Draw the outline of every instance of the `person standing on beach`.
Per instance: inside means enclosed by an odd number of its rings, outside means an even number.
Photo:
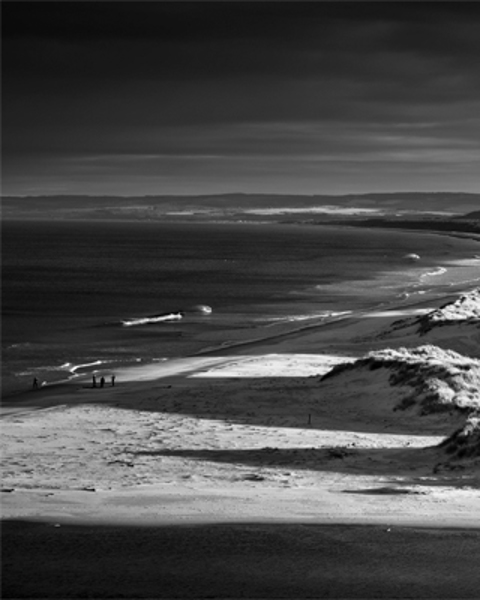
[[[103,388],[105,383],[105,378],[102,376],[100,380],[100,387]]]

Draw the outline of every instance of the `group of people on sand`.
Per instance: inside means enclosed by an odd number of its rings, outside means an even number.
[[[100,379],[99,386],[102,389],[105,385],[105,377],[102,376]],[[94,374],[92,377],[92,387],[95,388],[97,387],[97,382],[96,377]],[[111,386],[113,387],[115,384],[115,375],[111,375]]]
[[[39,389],[40,385],[37,377],[34,377],[33,382],[32,388],[35,389]],[[105,385],[105,377],[101,376],[98,387],[103,388]],[[93,375],[92,380],[92,387],[95,388],[97,387],[97,380],[95,375]],[[111,379],[111,386],[113,387],[115,384],[115,380],[116,376],[112,374]]]

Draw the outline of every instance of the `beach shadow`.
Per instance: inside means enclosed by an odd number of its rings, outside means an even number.
[[[229,449],[183,449],[173,450],[167,449],[131,451],[130,455],[133,459],[145,457],[176,457],[208,462],[238,465],[258,470],[251,473],[237,474],[233,476],[237,479],[268,482],[271,477],[279,477],[268,470],[281,470],[288,480],[288,470],[335,472],[345,474],[395,476],[402,477],[402,487],[407,481],[412,485],[427,485],[425,477],[439,485],[458,485],[474,487],[480,487],[480,479],[474,470],[465,468],[458,462],[449,467],[438,469],[438,465],[445,464],[445,458],[437,447],[415,448],[354,448],[350,447],[290,448],[265,447],[245,450]],[[388,493],[384,490],[398,490],[397,483],[392,487],[382,488],[377,493]],[[371,489],[355,492],[374,494]]]
[[[351,401],[344,406],[340,398],[334,402],[329,398],[327,390],[323,389],[318,376],[302,377],[229,378],[217,377],[199,378],[193,381],[180,375],[141,383],[136,382],[116,383],[115,387],[95,388],[84,382],[54,386],[22,394],[21,398],[7,399],[1,405],[4,414],[64,405],[73,406],[87,404],[95,404],[114,407],[118,409],[155,413],[182,415],[199,419],[218,420],[230,424],[267,427],[391,434],[448,436],[459,424],[459,415],[454,413],[440,416],[421,416],[407,410],[395,410],[376,412],[374,408],[370,409],[364,398],[357,408]]]
[[[323,525],[300,523],[273,523],[251,522],[154,526],[69,524],[52,519],[48,521],[4,520],[2,524],[2,598],[263,598],[431,598],[477,598],[480,581],[478,565],[479,530],[431,529],[357,525]]]
[[[391,434],[448,436],[466,417],[452,411],[434,415],[419,415],[412,410],[384,410],[378,412],[373,402],[371,408],[365,398],[359,399],[358,407],[350,398],[345,404],[341,398],[331,399],[328,390],[322,388],[319,376],[303,377],[231,378],[211,378],[200,380],[193,388],[174,382],[156,386],[148,397],[120,404],[119,408],[183,415],[194,418],[220,420],[230,424],[265,427]]]
[[[387,487],[373,488],[362,489],[352,490],[343,490],[343,493],[349,494],[372,495],[417,495],[426,493],[414,490],[403,488],[399,488],[391,487],[385,486]]]

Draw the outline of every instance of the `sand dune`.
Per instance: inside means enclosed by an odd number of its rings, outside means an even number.
[[[470,324],[475,324],[480,327],[480,289],[474,289],[467,293],[463,294],[457,299],[452,302],[449,302],[434,310],[428,313],[421,320],[424,329],[430,329],[436,326],[447,324],[454,322],[466,322]]]
[[[409,315],[402,319],[396,320],[378,334],[378,339],[386,344],[396,341],[400,343],[403,338],[411,345],[430,343],[447,349],[451,349],[466,355],[480,357],[480,289],[475,289],[463,294],[459,297],[449,301],[437,308],[424,310],[420,309],[419,314]]]
[[[340,395],[347,389],[352,389],[352,383],[362,378],[366,380],[371,398],[377,398],[378,409],[388,407],[395,411],[416,409],[416,414],[427,415],[456,411],[469,411],[480,410],[480,360],[466,357],[451,350],[446,350],[430,345],[411,348],[388,349],[370,352],[365,358],[338,365],[323,376],[322,381],[335,378],[341,388]],[[378,390],[370,389],[377,384]]]

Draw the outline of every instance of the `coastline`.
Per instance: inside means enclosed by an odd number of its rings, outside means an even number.
[[[437,468],[444,459],[437,445],[462,423],[462,415],[426,418],[389,412],[375,386],[362,374],[339,395],[334,387],[321,387],[320,378],[336,365],[389,346],[465,342],[465,328],[423,339],[408,325],[403,333],[395,324],[414,319],[457,299],[461,282],[427,294],[298,326],[280,325],[273,336],[238,341],[186,357],[116,369],[116,386],[92,389],[90,373],[3,401],[1,418],[5,460],[2,493],[4,552],[4,597],[83,597],[87,590],[98,597],[204,597],[210,595],[255,597],[307,597],[324,593],[339,597],[475,597],[480,581],[475,569],[480,531],[478,512],[480,480],[475,470]],[[478,339],[467,337],[467,350],[478,348]],[[456,577],[438,577],[438,567]],[[262,583],[269,571],[272,579],[267,587]],[[313,560],[322,565],[312,576]],[[130,573],[115,583],[123,568]],[[308,544],[291,553],[305,539]],[[203,559],[206,546],[210,562]],[[60,557],[57,547],[67,549]]]
[[[251,337],[233,340],[205,348],[193,354],[178,358],[167,358],[150,362],[134,363],[114,369],[118,379],[129,382],[150,380],[200,370],[211,356],[213,365],[218,358],[234,356],[247,349],[258,355],[270,353],[274,350],[283,351],[282,346],[297,352],[311,352],[314,345],[317,352],[322,354],[322,340],[318,341],[315,334],[337,329],[369,329],[371,325],[361,326],[369,316],[387,323],[394,318],[426,312],[454,299],[458,294],[453,291],[432,299],[419,297],[415,299],[396,299],[387,305],[381,304],[373,309],[351,311],[328,317],[312,317],[307,324],[295,325],[289,322],[275,326],[278,331],[272,332],[273,327],[259,327],[256,331],[269,333],[261,337]],[[0,410],[0,417],[6,404],[14,409],[16,405],[35,398],[53,398],[68,391],[90,387],[92,375],[98,370],[88,371],[47,384],[36,391],[29,390],[19,391],[4,396]],[[354,355],[358,355],[365,351],[364,347],[355,345]],[[76,365],[74,369],[95,366],[96,362],[85,365]],[[342,350],[346,344],[341,344]],[[326,345],[330,350],[331,344]]]
[[[129,367],[117,372],[117,386],[93,389],[87,377],[25,393],[2,405],[2,422],[6,437],[5,442],[14,457],[21,450],[23,442],[22,427],[26,426],[27,437],[32,436],[32,453],[41,452],[44,460],[59,461],[62,455],[54,455],[61,448],[70,455],[70,482],[62,484],[63,476],[55,475],[52,480],[22,475],[20,468],[16,484],[3,483],[13,492],[4,495],[4,518],[27,517],[31,510],[36,514],[35,501],[27,501],[29,508],[20,510],[19,500],[50,492],[48,504],[56,507],[56,495],[64,496],[86,486],[95,487],[97,493],[84,496],[88,507],[92,499],[97,506],[101,494],[109,495],[116,489],[131,489],[131,493],[149,494],[148,485],[162,495],[183,482],[182,476],[169,471],[169,481],[163,483],[155,473],[145,488],[143,483],[123,477],[122,469],[107,477],[108,486],[94,485],[95,476],[105,482],[107,464],[98,464],[85,480],[76,468],[74,448],[69,449],[68,434],[76,418],[81,424],[76,428],[83,444],[90,444],[92,450],[114,441],[116,456],[123,440],[96,431],[101,423],[117,423],[119,434],[130,421],[129,434],[138,443],[145,437],[160,435],[164,428],[175,432],[174,445],[193,440],[198,451],[210,449],[210,434],[222,441],[220,445],[226,452],[229,445],[253,449],[265,443],[285,450],[346,447],[351,443],[366,450],[361,464],[373,460],[369,453],[379,446],[400,450],[399,461],[403,460],[401,448],[424,447],[437,445],[453,428],[453,424],[442,428],[432,437],[430,433],[422,434],[423,422],[409,424],[410,434],[397,439],[393,433],[399,427],[371,414],[366,422],[353,413],[349,424],[341,413],[335,417],[331,406],[319,406],[312,394],[319,378],[334,366],[386,345],[384,339],[375,335],[403,317],[422,314],[443,304],[422,301],[388,310],[345,316],[331,322],[312,325],[266,339],[244,342],[235,346],[181,359],[173,359],[160,363]],[[300,474],[294,486],[310,488],[308,493],[317,494],[324,485],[317,477],[303,478],[304,469],[299,458]],[[385,481],[385,472],[370,475],[367,466],[359,468],[363,485],[373,486]],[[202,473],[194,490],[211,489],[211,477]],[[406,509],[395,516],[399,523],[406,524],[411,520],[411,507],[407,504]],[[407,470],[416,472],[418,465],[408,464],[394,476],[399,486]],[[446,522],[447,513],[434,518],[423,512],[419,520],[432,518],[436,525]],[[281,489],[286,489],[281,473],[269,474]],[[365,512],[361,511],[352,522],[369,522]],[[427,476],[423,471],[417,473],[416,487]],[[291,404],[291,390],[300,395],[296,405]],[[447,477],[447,488],[453,479],[455,490],[463,482]],[[271,405],[271,393],[278,397],[279,406]],[[194,470],[195,461],[188,459],[185,468]],[[337,518],[352,519],[347,510]],[[467,510],[469,524],[477,518]],[[215,484],[221,487],[227,483],[221,477]],[[229,439],[231,431],[236,429],[235,441]],[[89,431],[90,423],[96,423],[95,430]],[[330,471],[330,465],[322,465],[321,469]],[[245,517],[254,518],[256,513],[250,512]],[[172,456],[172,469],[178,460]],[[307,419],[313,414],[313,425]],[[152,462],[153,472],[159,466]],[[262,406],[265,393],[268,401]],[[207,471],[212,466],[207,459]],[[342,507],[347,506],[342,495]],[[71,486],[76,479],[79,486]],[[254,483],[255,495],[259,491]]]
[[[44,354],[48,358],[48,347],[27,336],[37,331],[37,323],[23,319],[27,337],[12,338],[13,343],[5,349],[3,397],[8,400],[22,395],[22,390],[28,389],[34,376],[49,386],[61,385],[68,380],[80,381],[86,372],[91,376],[104,370],[112,373],[126,365],[146,364],[151,360],[169,360],[173,357],[207,355],[211,352],[230,352],[229,348],[240,347],[288,335],[342,319],[342,313],[359,314],[366,311],[387,309],[440,297],[447,293],[454,293],[464,287],[472,287],[478,279],[478,254],[472,249],[471,257],[451,261],[451,256],[467,255],[464,247],[449,246],[447,241],[445,251],[447,272],[443,272],[442,260],[437,267],[432,266],[432,256],[426,257],[425,264],[398,261],[400,254],[391,262],[386,258],[385,271],[378,271],[373,279],[361,279],[353,282],[359,302],[342,301],[342,297],[349,298],[349,289],[341,286],[341,277],[337,282],[315,285],[315,272],[310,273],[309,282],[294,291],[294,295],[275,314],[275,304],[265,304],[255,317],[247,312],[245,321],[242,311],[213,309],[213,321],[186,318],[176,327],[175,323],[141,328],[126,334],[112,325],[132,321],[134,312],[121,311],[101,321],[82,324],[80,320],[71,340],[60,336],[54,326],[40,331],[47,344],[56,349],[45,362],[38,358]],[[145,312],[139,311],[137,320],[149,320],[148,315],[162,316],[177,314],[178,307],[188,305],[175,302],[166,313]],[[409,231],[413,250],[419,250],[415,241],[418,231]],[[298,231],[304,230],[301,223],[283,228],[295,227]],[[78,354],[67,346],[75,341]],[[267,315],[284,314],[269,321]],[[97,371],[94,364],[100,358],[102,363]],[[344,225],[349,231],[362,228]],[[70,328],[69,321],[64,319],[63,327]],[[309,225],[307,230],[317,230],[317,226]],[[338,307],[331,298],[341,300]],[[25,344],[25,349],[12,349]],[[329,224],[322,224],[326,230],[330,229]],[[456,277],[458,281],[451,283],[452,277]],[[123,337],[127,343],[123,349]],[[335,224],[336,229],[344,228]]]

